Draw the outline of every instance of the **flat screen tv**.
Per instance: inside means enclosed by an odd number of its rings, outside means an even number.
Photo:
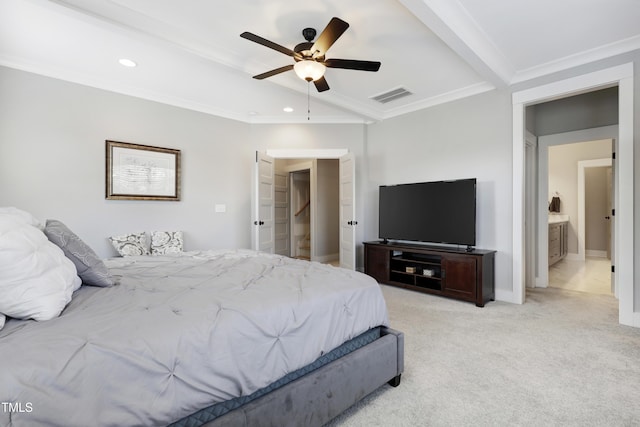
[[[379,187],[379,237],[385,240],[402,240],[472,246],[476,245],[476,178],[447,181],[428,182],[383,186]]]

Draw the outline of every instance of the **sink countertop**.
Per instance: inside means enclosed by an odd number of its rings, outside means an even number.
[[[569,220],[569,215],[554,214],[550,214],[549,216],[548,214],[548,223],[551,224],[555,223],[568,222]]]

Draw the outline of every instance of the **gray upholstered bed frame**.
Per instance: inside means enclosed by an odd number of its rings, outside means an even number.
[[[322,426],[373,391],[387,383],[393,386],[399,385],[401,373],[404,369],[404,333],[388,328],[383,328],[380,338],[367,345],[251,402],[228,413],[206,424],[205,427],[272,426]]]

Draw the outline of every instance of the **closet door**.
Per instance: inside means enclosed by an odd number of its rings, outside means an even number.
[[[254,172],[254,189],[253,230],[252,237],[253,249],[270,253],[274,253],[275,249],[274,212],[275,204],[274,199],[275,195],[274,182],[274,159],[263,153],[256,152],[256,162]]]
[[[340,157],[340,165],[339,169],[340,179],[340,195],[339,193],[340,204],[340,267],[356,270],[356,253],[355,249],[356,237],[356,228],[357,222],[355,218],[355,162],[352,152]]]

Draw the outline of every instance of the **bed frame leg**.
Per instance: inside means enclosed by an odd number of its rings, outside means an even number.
[[[401,374],[400,374],[388,381],[388,384],[392,386],[392,387],[396,387],[400,385],[401,379]]]

